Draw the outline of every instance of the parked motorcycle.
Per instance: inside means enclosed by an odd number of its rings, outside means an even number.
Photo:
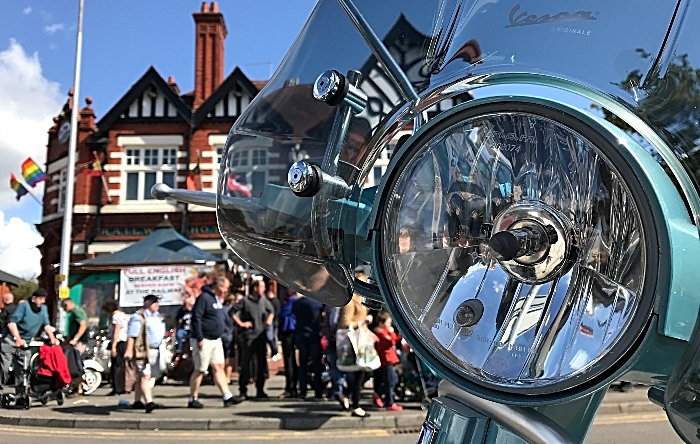
[[[617,379],[653,386],[648,397],[664,406],[673,428],[687,442],[700,443],[700,383],[700,292],[697,286],[700,213],[700,77],[698,73],[700,3],[668,0],[654,2],[474,0],[397,1],[320,0],[277,72],[235,122],[225,146],[220,176],[251,174],[254,197],[238,197],[222,179],[215,194],[172,189],[161,183],[153,187],[153,196],[215,207],[222,236],[239,257],[284,285],[327,304],[346,305],[355,291],[369,300],[385,304],[397,326],[418,356],[442,377],[438,397],[432,400],[419,442],[583,442],[609,385]],[[238,161],[256,149],[283,160],[291,150],[308,154],[290,166],[286,183],[277,175],[263,175]],[[371,266],[371,284],[352,279],[356,266]]]
[[[189,338],[185,338],[182,348],[182,352],[178,355],[175,351],[177,347],[175,343],[176,339],[175,330],[171,329],[166,334],[164,349],[168,351],[164,361],[166,364],[165,370],[162,375],[159,382],[177,381],[179,382],[188,383],[194,368]]]
[[[88,331],[88,346],[82,356],[84,369],[82,387],[84,395],[90,395],[106,381],[110,381],[111,375],[111,339],[108,335],[108,329]],[[174,346],[172,332],[167,332],[161,350],[163,354],[160,364],[164,370],[159,378],[151,380],[152,386],[163,382],[168,379],[176,379],[187,381],[192,370],[191,357],[187,356],[183,363],[177,363],[173,360],[174,352]],[[187,363],[189,359],[189,373]]]
[[[82,386],[83,394],[89,395],[99,388],[103,381],[109,381],[111,372],[111,349],[110,340],[107,329],[100,330],[90,330],[88,333],[88,346],[82,356],[84,369]]]

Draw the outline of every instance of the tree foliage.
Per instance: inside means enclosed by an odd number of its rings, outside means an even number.
[[[20,284],[11,291],[15,297],[15,302],[22,300],[28,299],[38,287],[38,283],[35,281],[24,280],[20,280]]]
[[[684,54],[676,57],[663,73],[653,69],[645,75],[638,71],[631,72],[618,86],[633,95],[637,102],[636,110],[639,115],[654,127],[660,129],[660,134],[697,180],[700,175],[700,69],[693,68],[688,59],[688,55]],[[606,119],[624,130],[632,132],[631,128],[617,116],[606,110],[602,110]],[[654,56],[640,48],[636,50],[644,60]]]

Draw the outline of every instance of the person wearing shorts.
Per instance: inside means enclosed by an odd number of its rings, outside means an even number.
[[[138,310],[131,316],[127,329],[127,344],[124,359],[135,367],[137,379],[134,389],[135,401],[131,408],[138,409],[143,408],[148,413],[162,406],[153,402],[151,384],[151,378],[157,379],[160,375],[160,361],[159,348],[165,335],[165,325],[158,311],[159,307],[159,297],[155,295],[147,295],[144,299],[143,308]]]
[[[192,320],[191,342],[194,370],[190,378],[190,397],[188,401],[188,408],[203,408],[203,404],[198,399],[198,393],[204,373],[211,367],[212,374],[215,384],[222,394],[224,408],[241,403],[242,398],[233,396],[229,389],[224,367],[225,357],[221,337],[224,332],[225,322],[224,316],[227,311],[218,296],[225,295],[229,288],[229,280],[223,276],[215,278],[211,286],[204,285],[193,309]]]
[[[144,377],[148,377],[152,379],[157,379],[160,377],[161,373],[159,361],[160,355],[158,349],[150,349],[148,362],[135,363],[135,366],[138,376]]]
[[[223,365],[225,362],[225,356],[221,339],[217,338],[218,339],[204,339],[198,342],[193,342],[192,347],[192,354],[195,372],[206,373],[210,366],[214,366]],[[203,345],[200,347],[200,343]]]

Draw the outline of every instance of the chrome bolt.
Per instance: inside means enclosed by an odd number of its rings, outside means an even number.
[[[332,106],[343,104],[349,107],[353,114],[357,114],[362,112],[367,106],[368,97],[362,90],[357,87],[361,79],[361,73],[354,71],[350,71],[347,78],[335,70],[329,70],[322,73],[315,82],[313,88],[313,95],[315,99],[322,101]]]
[[[336,94],[343,86],[342,84],[344,80],[340,74],[333,70],[329,70],[322,73],[317,79],[313,87],[313,96],[318,100],[325,102],[331,101]]]
[[[302,160],[294,163],[290,168],[288,175],[288,183],[293,192],[298,195],[303,195],[317,187],[319,180],[318,176],[312,165],[307,162]]]

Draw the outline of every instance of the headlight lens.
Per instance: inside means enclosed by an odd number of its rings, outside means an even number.
[[[646,324],[651,304],[641,302],[648,259],[644,228],[636,202],[619,169],[610,161],[612,148],[583,135],[586,128],[561,123],[556,115],[534,106],[531,110],[488,112],[435,128],[434,136],[419,138],[388,185],[390,193],[384,214],[380,257],[387,284],[406,323],[435,358],[462,377],[484,386],[514,393],[541,394],[567,389],[604,371],[624,353]]]

